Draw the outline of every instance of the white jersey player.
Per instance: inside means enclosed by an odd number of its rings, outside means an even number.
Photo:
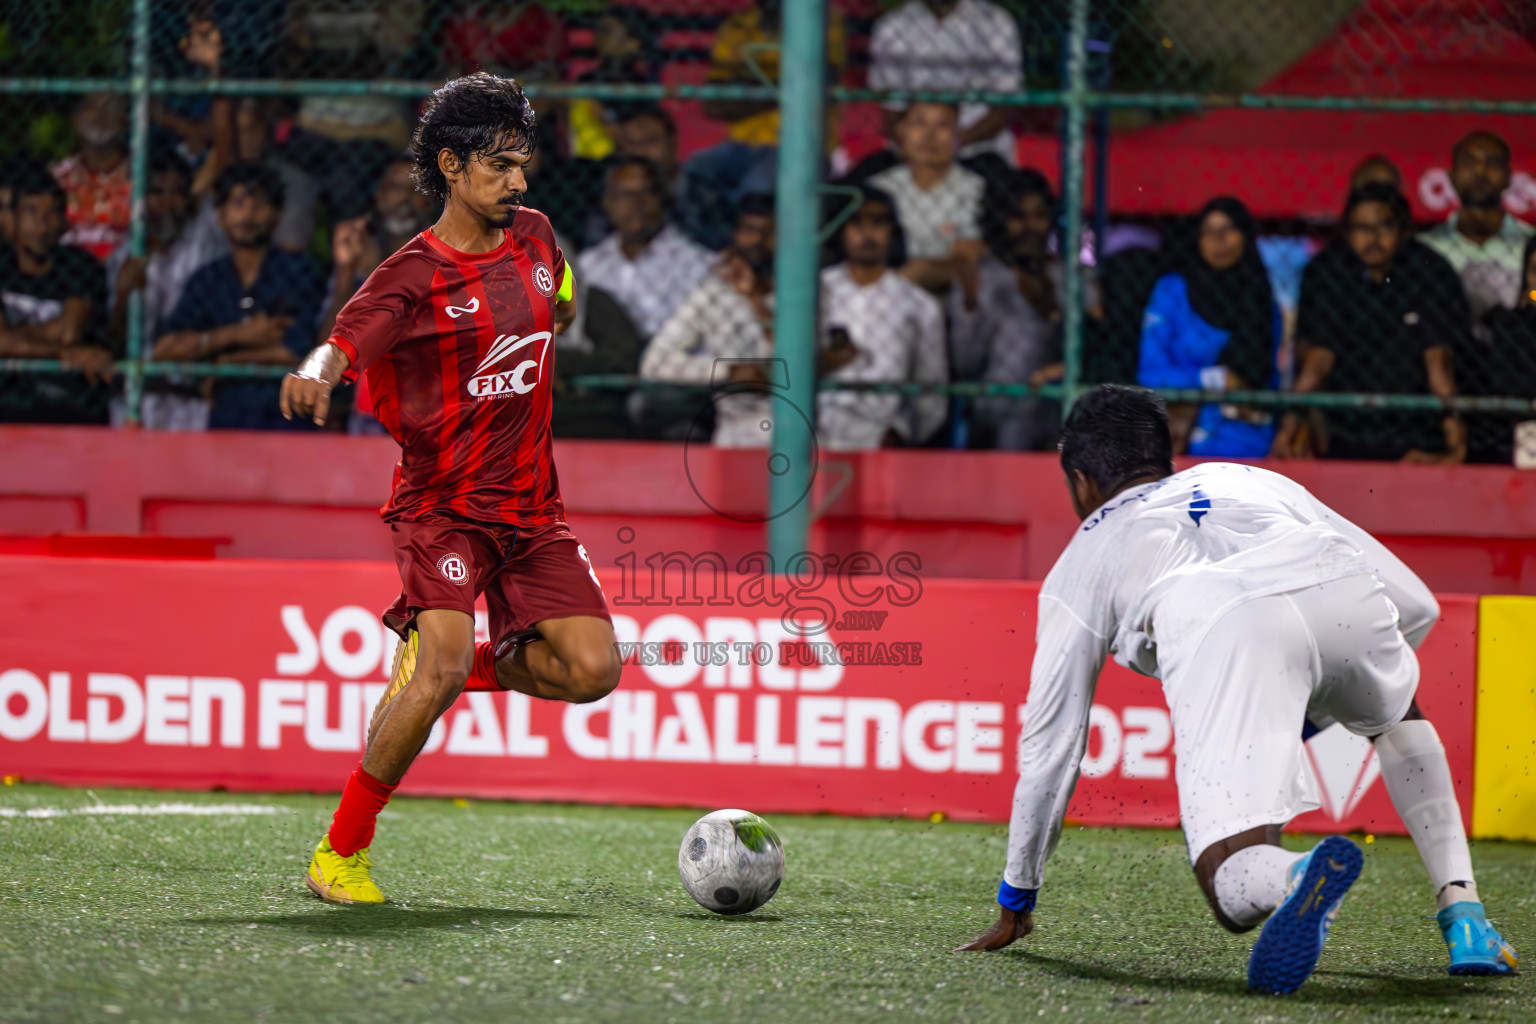
[[[1440,615],[1436,600],[1422,582],[1382,545],[1284,476],[1251,466],[1211,463],[1174,474],[1165,408],[1149,391],[1107,384],[1076,402],[1063,429],[1060,458],[1082,525],[1040,588],[1037,640],[997,923],[962,950],[999,949],[1031,931],[1034,901],[1079,773],[1096,681],[1106,657],[1162,681],[1173,724],[1181,820],[1195,874],[1220,924],[1239,933],[1265,922],[1249,962],[1249,986],[1272,994],[1296,990],[1315,968],[1329,924],[1364,863],[1360,850],[1347,837],[1331,836],[1305,855],[1278,846],[1281,827],[1320,802],[1303,765],[1302,726],[1338,724],[1375,742],[1388,792],[1420,851],[1441,905],[1438,918],[1456,974],[1511,973],[1516,953],[1487,922],[1474,883],[1469,851],[1443,745],[1413,701],[1420,674],[1415,651]]]

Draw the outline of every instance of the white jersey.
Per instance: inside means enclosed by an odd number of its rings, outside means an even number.
[[[1088,733],[1088,720],[1097,678],[1107,656],[1136,671],[1165,680],[1185,668],[1215,622],[1245,602],[1363,575],[1377,576],[1398,612],[1401,631],[1415,647],[1438,617],[1438,605],[1424,584],[1385,547],[1284,476],[1245,464],[1207,463],[1115,496],[1083,523],[1048,575],[1040,590],[1037,645],[1020,748],[1020,782],[1016,795],[1005,880],[1020,888],[1036,888],[1075,784]]]

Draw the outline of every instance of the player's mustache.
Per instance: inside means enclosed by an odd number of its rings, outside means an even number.
[[[524,198],[524,193],[516,193],[508,197],[498,200],[498,205],[505,205],[519,207],[523,204]]]

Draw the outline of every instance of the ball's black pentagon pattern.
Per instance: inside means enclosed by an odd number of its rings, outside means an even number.
[[[737,809],[715,811],[696,821],[683,838],[678,855],[679,875],[685,889],[701,906],[716,913],[731,916],[749,913],[766,903],[780,887],[784,869],[784,853],[782,843],[770,824],[755,814]]]

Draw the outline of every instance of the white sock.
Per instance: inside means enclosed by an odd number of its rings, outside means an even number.
[[[1437,893],[1437,909],[1442,909],[1456,902],[1480,902],[1475,882],[1470,880],[1449,883]]]
[[[1477,899],[1468,844],[1445,750],[1432,723],[1425,720],[1404,721],[1375,739],[1384,781],[1397,812],[1416,845],[1442,907],[1458,900]]]
[[[1214,887],[1220,909],[1234,923],[1246,927],[1258,924],[1266,918],[1285,897],[1290,867],[1305,854],[1291,852],[1277,846],[1261,844],[1244,848],[1230,855],[1218,868],[1214,877]]]

